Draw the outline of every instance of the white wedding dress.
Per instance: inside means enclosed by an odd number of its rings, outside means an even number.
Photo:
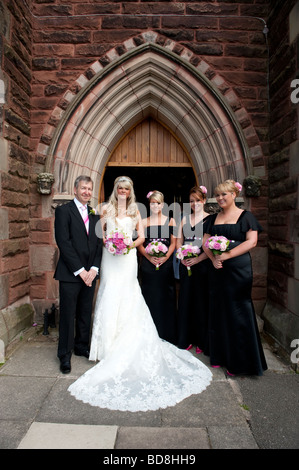
[[[124,411],[140,411],[155,410],[172,406],[193,394],[199,394],[208,386],[212,378],[211,371],[188,351],[182,350],[159,338],[149,310],[142,295],[137,276],[137,260],[136,249],[131,250],[128,255],[115,256],[103,249],[100,280],[95,309],[90,355],[90,360],[100,360],[97,364],[78,379],[68,389],[77,399],[98,407]],[[116,228],[125,231],[131,238],[134,229],[132,217],[107,221],[107,233]]]

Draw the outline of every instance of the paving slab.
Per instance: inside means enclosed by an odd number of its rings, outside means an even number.
[[[74,425],[66,424],[41,423],[33,422],[25,436],[19,444],[18,449],[113,449],[116,437],[117,427],[113,426]]]
[[[17,449],[18,445],[27,432],[31,424],[31,421],[21,420],[14,420],[0,419],[0,449],[10,450]]]
[[[246,422],[246,418],[240,405],[237,400],[233,390],[228,381],[216,381],[214,380],[210,386],[199,395],[193,395],[179,403],[174,407],[170,407],[162,411],[163,425],[172,427],[176,426],[195,427],[234,425],[240,425]]]
[[[115,449],[150,449],[154,450],[161,449],[181,449],[211,449],[209,438],[206,428],[185,428],[187,427],[174,428],[162,427],[164,428],[150,427],[145,428],[137,426],[138,427],[121,427],[118,431]]]
[[[257,449],[259,448],[256,442],[248,425],[244,425],[240,426],[231,425],[229,426],[209,426],[208,433],[212,449]]]

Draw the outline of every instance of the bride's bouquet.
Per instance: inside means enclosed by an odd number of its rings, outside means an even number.
[[[110,253],[114,255],[124,255],[129,253],[130,249],[131,239],[125,233],[121,231],[116,230],[111,232],[105,242],[105,247],[108,251]]]
[[[148,244],[145,249],[146,253],[152,256],[160,258],[161,257],[165,257],[168,251],[168,247],[163,243],[162,242],[157,240],[158,241],[153,241]],[[157,270],[159,270],[159,266],[157,264],[156,269]]]
[[[196,245],[186,244],[184,245],[183,245],[179,248],[178,249],[176,253],[176,257],[180,260],[196,257],[200,254],[200,248]],[[191,267],[187,265],[188,275],[189,276],[191,276],[192,272],[191,271]]]
[[[215,254],[220,254],[228,250],[230,242],[227,238],[223,236],[219,236],[215,235],[206,240],[205,245],[205,247],[209,248],[215,256]]]

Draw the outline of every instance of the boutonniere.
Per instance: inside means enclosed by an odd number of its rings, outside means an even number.
[[[88,214],[89,215],[96,215],[96,210],[92,208],[91,208]]]

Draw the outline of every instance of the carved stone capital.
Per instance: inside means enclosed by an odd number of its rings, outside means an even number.
[[[41,173],[37,175],[37,190],[40,194],[47,195],[51,194],[52,185],[55,179],[54,178],[53,174],[49,173]]]

